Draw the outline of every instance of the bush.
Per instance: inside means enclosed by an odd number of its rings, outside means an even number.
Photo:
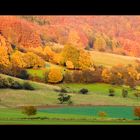
[[[23,87],[24,89],[29,90],[34,90],[33,86],[28,82],[24,82]]]
[[[5,78],[0,77],[0,88],[9,88],[10,86],[9,81]]]
[[[99,111],[98,116],[103,118],[107,116],[107,113],[105,112],[100,112]]]
[[[59,91],[62,93],[67,93],[67,90],[63,88]]]
[[[111,88],[110,90],[109,88],[109,93],[115,93],[115,90]]]
[[[72,99],[71,101],[70,99],[68,102],[68,105],[72,105],[73,103]]]
[[[73,71],[72,75],[72,79],[74,83],[82,83],[83,82],[83,78],[82,71],[78,70],[74,70],[76,71]]]
[[[134,93],[134,96],[137,97],[137,100],[140,96],[140,91],[136,91],[138,92]]]
[[[73,81],[73,73],[68,71],[66,71],[64,77],[64,82],[67,83],[72,83]]]
[[[88,93],[88,89],[84,89],[84,88],[80,90],[80,93],[83,94],[87,94]]]
[[[23,106],[22,113],[28,115],[29,116],[38,114],[37,113],[37,109],[33,106],[25,106],[24,108]]]
[[[26,70],[21,70],[18,75],[17,77],[23,79],[28,79],[29,77],[29,75]]]
[[[135,107],[134,110],[134,115],[140,119],[140,107]]]
[[[23,89],[23,87],[19,82],[15,81],[14,81],[10,87],[10,88],[15,89]]]
[[[61,93],[57,96],[59,96],[58,99],[62,105],[64,102],[68,102],[70,100],[71,96],[64,93]]]
[[[124,97],[124,98],[128,96],[128,91],[126,89],[122,89],[122,97]]]
[[[114,92],[115,94],[115,90],[111,88],[110,90],[109,88],[109,96],[115,96]]]
[[[109,93],[109,96],[115,96],[115,94],[113,93]]]

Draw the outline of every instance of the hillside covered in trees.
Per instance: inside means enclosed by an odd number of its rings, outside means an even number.
[[[89,50],[90,49],[125,55],[127,55],[139,57],[140,55],[140,26],[139,21],[140,23],[140,16],[0,16],[0,33],[6,40],[6,41],[12,45],[12,47],[16,47],[21,49],[32,48],[36,48],[45,46],[49,42],[51,42],[59,44],[64,45],[68,42],[78,46],[78,47],[82,47]]]

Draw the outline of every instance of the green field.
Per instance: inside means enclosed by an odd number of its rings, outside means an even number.
[[[140,58],[133,57],[129,56],[125,56],[114,54],[104,52],[92,51],[91,50],[92,57],[93,55],[93,60],[96,65],[101,65],[109,67],[114,66],[116,64],[122,64],[126,65],[130,64],[134,65],[136,64],[135,60],[140,60]]]
[[[108,107],[104,106],[104,107],[95,106],[93,107],[71,107],[57,108],[53,108],[43,109],[39,111],[42,112],[57,114],[69,114],[82,115],[93,116],[97,116],[98,118],[98,113],[104,111],[102,112],[106,112],[109,118],[120,118],[124,119],[123,118],[132,120],[136,118],[134,115],[133,108],[134,107],[125,107],[121,106],[123,107],[107,106]]]
[[[53,125],[62,124],[69,124],[73,125],[78,124],[140,124],[140,122],[139,120],[135,120],[136,118],[133,114],[133,107],[66,107],[62,108],[53,108],[43,109],[39,109],[36,115],[31,117],[25,116],[27,115],[22,114],[20,109],[0,109],[0,124],[44,124],[55,124]],[[108,115],[108,116],[104,118],[100,118],[98,115],[99,110],[100,111],[105,111]]]

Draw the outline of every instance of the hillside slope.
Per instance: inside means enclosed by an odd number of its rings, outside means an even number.
[[[119,54],[123,54],[140,57],[140,21],[140,16],[0,16],[0,34],[6,38],[13,46],[24,48],[34,48],[42,46],[49,42],[53,42],[62,44],[66,44],[68,41],[80,43],[84,48],[91,48],[95,49],[95,42],[99,36],[106,41],[106,45],[103,51],[110,52]]]

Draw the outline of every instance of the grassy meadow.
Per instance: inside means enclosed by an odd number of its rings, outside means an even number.
[[[136,65],[135,59],[136,60],[140,60],[140,59],[136,57],[126,56],[125,56],[114,54],[104,52],[92,51],[91,50],[92,57],[93,55],[93,60],[96,65],[101,65],[109,67],[114,66],[116,64],[120,64],[127,65],[129,64]]]

